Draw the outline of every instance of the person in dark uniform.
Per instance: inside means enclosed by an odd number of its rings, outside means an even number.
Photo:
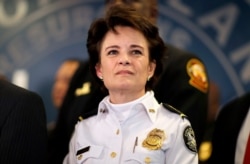
[[[43,102],[40,96],[35,93],[22,88],[10,83],[6,80],[0,80],[0,164],[15,164],[19,163],[32,164],[47,164],[47,139],[46,120],[46,116]]]
[[[249,127],[250,119],[250,115],[249,111],[250,107],[250,92],[249,92],[241,96],[232,100],[223,107],[220,111],[216,120],[213,134],[212,139],[212,154],[209,160],[210,164],[224,163],[229,164],[240,163],[245,164],[243,161],[246,147],[249,135],[250,128]],[[247,155],[250,156],[250,154]]]
[[[158,82],[154,87],[155,96],[158,101],[170,104],[180,110],[188,116],[196,136],[197,148],[200,144],[204,134],[206,123],[208,104],[208,86],[209,88],[207,73],[204,63],[194,54],[181,50],[167,43],[164,61],[164,71]],[[61,163],[68,150],[68,145],[76,123],[80,115],[80,119],[91,116],[97,113],[97,105],[102,100],[105,95],[101,91],[92,78],[89,69],[88,61],[87,61],[80,64],[79,68],[72,79],[71,84],[59,114],[57,121],[57,126],[53,134],[49,140],[49,161],[52,163]],[[135,7],[138,11],[143,13],[146,16],[154,23],[156,23],[157,15],[157,0],[153,0],[129,1],[105,0],[108,9],[110,5],[120,3]]]
[[[75,73],[75,72],[79,66],[79,65],[82,60],[77,58],[68,58],[61,63],[57,71],[56,72],[54,79],[54,82],[52,87],[51,94],[52,101],[54,108],[58,111],[61,107],[68,89],[72,78]],[[50,135],[50,133],[55,127],[56,122],[54,121],[52,121],[47,124],[48,135]]]

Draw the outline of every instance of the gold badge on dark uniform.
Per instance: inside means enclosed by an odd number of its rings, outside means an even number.
[[[191,126],[187,126],[184,131],[183,134],[184,141],[187,148],[193,152],[197,153],[197,148],[196,144],[195,135],[193,130]]]
[[[206,74],[204,65],[197,59],[192,59],[188,61],[187,66],[187,72],[190,77],[189,84],[193,86],[203,92],[206,93],[208,89],[208,81],[207,76]]]
[[[150,132],[147,136],[147,138],[143,141],[142,146],[150,150],[157,150],[161,148],[164,140],[165,140],[166,137],[164,131],[156,128],[151,131]]]
[[[78,96],[80,96],[85,95],[90,93],[91,89],[90,90],[91,86],[91,83],[89,82],[85,82],[82,86],[81,88],[77,88],[75,91],[75,95]]]

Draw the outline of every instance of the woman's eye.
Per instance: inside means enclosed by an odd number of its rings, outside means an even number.
[[[132,54],[137,55],[141,55],[143,53],[139,50],[134,50],[133,49]]]
[[[116,55],[118,52],[119,51],[113,50],[112,50],[108,52],[108,55]]]

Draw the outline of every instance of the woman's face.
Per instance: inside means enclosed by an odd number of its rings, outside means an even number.
[[[142,33],[130,27],[120,26],[116,26],[115,30],[119,33],[115,33],[112,31],[107,32],[106,36],[105,36],[101,45],[100,54],[100,62],[96,66],[96,72],[98,77],[103,79],[104,84],[109,91],[109,93],[114,92],[120,92],[127,91],[131,93],[135,92],[145,94],[145,86],[148,78],[152,77],[156,66],[154,62],[149,62],[149,51],[148,44],[146,39]]]

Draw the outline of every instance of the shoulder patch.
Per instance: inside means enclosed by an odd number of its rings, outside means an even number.
[[[194,58],[189,60],[186,67],[188,75],[190,76],[189,84],[201,91],[205,93],[207,93],[208,89],[208,81],[206,71],[205,72],[205,67],[201,61],[197,59]]]
[[[191,151],[197,153],[197,147],[196,143],[195,136],[194,132],[191,126],[187,126],[184,130],[183,135],[184,142],[187,148]]]
[[[166,109],[179,115],[180,115],[180,117],[184,119],[185,118],[187,118],[187,116],[183,113],[177,109],[170,105],[166,103],[163,103],[163,105]]]

